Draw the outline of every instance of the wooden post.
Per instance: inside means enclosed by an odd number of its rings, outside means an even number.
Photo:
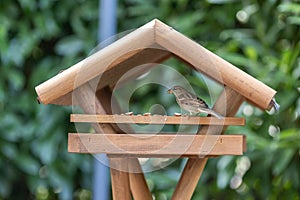
[[[128,167],[129,165],[129,174],[130,186],[133,198],[136,200],[152,200],[152,196],[147,185],[142,169],[139,162],[136,158],[129,158]]]
[[[186,164],[179,181],[176,187],[173,195],[171,200],[190,200],[200,177],[206,164],[208,158],[199,159],[197,158],[190,158]],[[233,116],[237,111],[245,98],[238,93],[228,87],[225,87],[223,92],[219,98],[214,106],[214,110],[224,115],[229,116]],[[220,133],[226,129],[226,127],[215,126],[211,127],[205,126],[199,130],[198,134],[209,134],[216,133],[216,131]],[[224,110],[224,105],[226,107]]]
[[[128,170],[128,159],[124,158],[110,158],[110,164],[111,180],[113,195],[113,199],[116,200],[131,200],[130,188]]]
[[[106,114],[105,110],[96,97],[92,89],[89,85],[90,84],[85,84],[75,90],[73,94],[75,98],[72,100],[76,101],[72,103],[80,106],[83,111],[87,114]],[[92,125],[96,132],[101,133],[99,132],[111,133],[115,133],[115,131],[111,126],[110,124],[94,124],[96,123],[92,124]]]
[[[86,84],[76,89],[75,98],[75,103],[83,109],[85,113],[90,114],[105,114],[106,112],[102,105],[96,97],[94,92],[89,84]],[[129,184],[129,179],[128,172],[124,171],[120,171],[112,167],[110,168],[111,174],[112,183],[113,197],[114,199],[119,200],[117,199],[131,200]],[[113,133],[117,133],[110,124],[94,124],[93,127],[97,132]],[[128,168],[126,160],[114,159],[110,159],[110,166],[120,167],[126,169]]]
[[[139,162],[137,158],[118,158],[118,163],[123,160],[124,163],[127,163],[127,169],[126,174],[129,176],[128,181],[129,184],[122,186],[125,187],[130,186],[132,192],[133,198],[138,200],[139,199],[151,200],[152,196],[149,190],[143,173]],[[96,94],[98,99],[104,107],[106,109],[106,113],[109,114],[113,114],[111,108],[111,102],[112,94],[109,88],[105,87],[97,92]],[[122,195],[122,191],[119,190],[119,187],[113,185],[118,184],[122,185],[127,183],[125,179],[124,180],[120,180],[120,182],[117,182],[119,178],[119,175],[115,175],[117,174],[117,170],[112,169],[112,164],[111,166],[112,186],[114,199],[125,199]],[[122,128],[133,133],[133,132],[129,126],[124,126],[123,124]],[[119,105],[115,104],[117,110],[121,110],[119,107]],[[121,194],[120,198],[116,198],[114,197]],[[116,129],[118,130],[120,129],[116,126],[112,126]],[[126,172],[121,172],[119,173],[123,174]],[[112,158],[110,158],[112,163]],[[125,192],[126,192],[127,195],[127,189]],[[142,197],[144,198],[139,198]]]

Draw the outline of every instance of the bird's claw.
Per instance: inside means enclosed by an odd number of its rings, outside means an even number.
[[[186,113],[184,114],[183,115],[183,116],[188,118],[188,121],[190,119],[190,115]]]

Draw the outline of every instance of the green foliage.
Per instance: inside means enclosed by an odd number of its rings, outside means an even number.
[[[231,133],[242,133],[247,135],[248,150],[244,157],[224,157],[210,160],[194,194],[193,199],[274,199],[286,197],[293,199],[299,199],[299,164],[299,128],[300,124],[299,117],[300,106],[299,89],[300,82],[299,33],[299,6],[297,1],[204,1],[189,1],[185,0],[175,1],[170,0],[162,1],[124,1],[124,6],[120,13],[123,18],[130,19],[120,23],[120,29],[133,28],[137,24],[141,25],[153,18],[158,18],[185,34],[225,59],[278,91],[276,97],[281,106],[280,112],[276,114],[261,111],[248,104],[244,104],[237,115],[246,117],[247,127],[232,127],[227,131]],[[196,92],[202,94],[205,87],[193,72],[187,71],[176,63],[172,62],[166,64],[175,66],[191,83]],[[175,186],[167,188],[154,181],[153,191],[157,199],[169,199]],[[146,99],[153,99],[153,94],[158,94],[153,89],[143,93],[143,104],[147,105]],[[178,163],[170,166],[168,170],[180,172]],[[151,180],[156,180],[157,174],[153,175],[149,174],[147,178]],[[167,174],[166,179],[172,182],[174,174]],[[143,110],[143,106],[139,105],[137,110]],[[167,173],[162,169],[161,175]],[[148,111],[146,106],[143,111]],[[134,102],[140,102],[136,98]],[[161,98],[156,101],[163,101]]]
[[[276,114],[263,112],[245,103],[237,114],[247,118],[247,127],[231,127],[228,132],[242,133],[247,135],[248,149],[246,154],[241,157],[228,156],[210,159],[192,199],[299,199],[300,183],[299,135],[300,123],[299,119],[300,109],[299,87],[300,83],[300,33],[300,10],[298,1],[262,1],[248,0],[244,1],[224,0],[191,1],[185,0],[144,1],[140,0],[119,0],[118,18],[119,32],[136,28],[153,19],[158,18],[268,85],[278,91],[276,97],[281,106],[280,112]],[[69,124],[70,108],[47,105],[40,105],[36,103],[34,87],[85,57],[96,46],[98,14],[98,1],[46,1],[21,0],[1,2],[0,13],[0,114],[0,199],[21,199],[25,198],[48,199],[91,199],[91,160],[89,155],[74,155],[67,153],[67,132],[74,131],[74,127]],[[156,199],[170,199],[184,162],[179,160],[162,170],[147,174],[147,181]],[[146,87],[140,89],[134,99],[136,110],[147,110],[157,102],[161,102],[168,107],[176,109],[174,99],[164,96],[156,97],[163,91],[161,87]],[[165,63],[173,66],[189,80],[197,93],[201,93],[209,101],[209,96],[205,94],[207,87],[195,72],[188,69],[174,60]]]
[[[32,197],[39,199],[47,199],[57,197],[64,199],[71,199],[75,191],[79,193],[85,188],[91,188],[90,180],[91,168],[90,156],[74,155],[67,153],[67,132],[75,129],[69,125],[69,115],[72,110],[51,106],[38,105],[34,87],[85,56],[95,44],[96,30],[97,10],[90,8],[96,6],[96,2],[87,4],[80,2],[76,4],[66,1],[62,2],[48,1],[37,2],[32,0],[26,1],[2,1],[0,11],[0,41],[1,57],[0,80],[0,130],[0,145],[0,199],[20,199]]]

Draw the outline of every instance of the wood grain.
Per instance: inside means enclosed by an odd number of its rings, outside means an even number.
[[[122,156],[151,157],[187,157],[191,156],[193,157],[198,156],[202,157],[209,156],[232,155],[242,155],[245,148],[244,143],[245,139],[243,135],[212,135],[208,136],[200,135],[161,135],[139,134],[130,135],[126,134],[98,134],[76,133],[70,133],[68,142],[68,151],[74,153],[89,153],[94,154],[101,153],[118,155]]]
[[[124,158],[125,163],[127,162],[128,166],[127,167],[127,172],[129,173],[120,172],[124,176],[128,176],[129,178],[130,191],[131,191],[133,199],[141,199],[140,197],[144,197],[143,199],[151,199],[148,197],[151,197],[151,193],[146,183],[146,181],[142,170],[138,160],[137,158]],[[100,101],[104,108],[107,114],[112,114],[111,103],[113,97],[109,87],[105,87],[97,91],[96,95],[98,100]],[[115,131],[121,133],[122,133],[122,131],[130,132],[134,132],[128,124],[123,125],[121,130],[120,131],[120,126],[116,126],[116,124],[111,124]],[[118,199],[122,199],[122,190],[117,190],[116,186],[111,186],[115,189],[113,190],[114,196],[120,195]],[[113,177],[115,176],[112,175],[112,179],[115,179],[113,184],[126,184],[121,181],[122,182],[117,182],[118,176]],[[114,106],[117,111],[120,111],[120,106],[116,103],[115,102]],[[118,170],[114,170],[111,174],[113,173],[116,174]],[[109,166],[113,168],[113,165]],[[118,166],[116,166],[116,169],[118,169]],[[127,177],[123,178],[127,180]],[[127,185],[125,186],[128,190]],[[112,158],[114,157],[109,157]]]
[[[76,105],[79,105],[84,112],[84,113],[89,114],[102,114],[102,115],[106,114],[106,111],[104,106],[102,105],[92,89],[89,84],[85,84],[75,90],[74,93],[73,99],[76,103]],[[96,123],[92,124],[92,126],[95,131],[99,133],[102,132],[113,133],[117,133],[110,124],[103,124]]]
[[[145,116],[141,116],[133,115],[135,116],[119,115],[96,115],[76,114],[71,114],[70,119],[71,122],[78,122],[101,123],[118,123],[123,124],[121,123],[130,124],[171,124],[194,125],[224,125],[241,126],[245,125],[245,119],[241,118],[227,117],[223,119],[219,119],[214,117],[197,117],[193,116],[189,117],[185,116],[180,117],[176,116],[167,116],[157,115]]]
[[[104,90],[98,92],[101,94],[106,94],[102,98],[102,103],[100,103],[100,98],[97,97],[92,87],[88,84],[84,84],[75,90],[74,96],[73,100],[76,101],[76,105],[79,105],[85,113],[90,114],[105,114],[110,112],[109,108],[106,104],[110,101],[107,99],[111,97]],[[110,167],[112,187],[113,199],[120,199],[129,200],[131,199],[129,183],[129,178],[128,167],[128,160],[125,158],[115,158],[110,160]],[[110,124],[101,124],[94,123],[92,126],[96,132],[107,132],[112,134],[116,134],[117,130]]]
[[[128,161],[129,175],[130,185],[131,191],[133,198],[139,200],[139,199],[144,200],[152,200],[152,196],[147,184],[144,176],[143,171],[138,160],[135,158],[128,158],[129,162]]]
[[[163,23],[156,19],[155,28],[155,41],[160,45],[171,52],[178,57],[188,63],[197,70],[222,84],[223,84],[231,88],[262,109],[268,109],[269,104],[276,93],[276,91],[261,82],[223,59],[190,39],[172,28]]]
[[[147,47],[151,47],[154,43],[154,31],[153,26],[155,25],[154,21],[148,23],[132,32],[108,46],[103,49],[72,66],[50,79],[39,85],[35,88],[39,98],[42,103],[45,104],[53,103],[56,100],[65,95],[84,84],[118,64],[141,51]],[[114,63],[114,65],[110,64]]]
[[[112,191],[113,191],[112,195],[114,200],[120,200],[118,199],[127,200],[131,200],[130,185],[129,181],[128,164],[128,159],[126,158],[110,158],[110,169],[111,177]]]
[[[250,102],[262,109],[270,109],[269,104],[277,92],[261,82],[203,47],[177,31],[163,23],[155,19],[105,48],[82,61],[74,65],[50,79],[39,85],[35,88],[41,102],[45,104],[54,103],[65,105],[70,103],[71,92],[78,87],[90,81],[96,80],[98,76],[105,75],[103,81],[99,83],[98,88],[104,87],[108,84],[113,84],[125,73],[129,70],[146,63],[160,62],[168,58],[173,55],[187,63],[195,69],[217,81],[233,89],[243,96]],[[144,73],[150,69],[154,65],[149,65],[149,67],[136,71],[137,73],[128,78],[130,79]]]

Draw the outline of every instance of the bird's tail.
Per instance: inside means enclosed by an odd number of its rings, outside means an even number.
[[[209,114],[214,116],[215,117],[219,118],[220,119],[224,118],[224,116],[222,116],[222,115],[218,113],[213,110],[206,108],[208,109],[204,108],[201,108],[201,112]]]

